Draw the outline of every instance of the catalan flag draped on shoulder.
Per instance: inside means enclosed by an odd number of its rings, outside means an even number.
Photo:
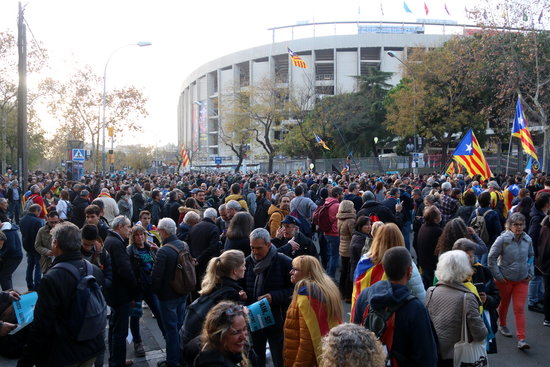
[[[289,55],[294,66],[301,68],[307,68],[307,65],[303,59],[293,51],[289,48],[287,48],[288,52]]]
[[[331,328],[340,324],[342,320],[329,317],[327,307],[322,293],[315,286],[306,287],[308,286],[301,286],[298,291],[296,302],[299,311],[306,325],[310,335],[317,362],[319,365],[322,349],[322,338],[329,332]]]
[[[355,304],[362,290],[369,287],[375,283],[382,280],[386,280],[386,276],[385,272],[381,263],[376,265],[372,261],[366,254],[361,257],[358,263],[354,275],[354,281],[352,295],[352,302],[351,315],[354,315],[354,310]]]
[[[533,142],[523,110],[520,98],[518,97],[515,116],[512,131],[512,136],[517,137],[521,140],[523,149],[525,153],[531,156],[534,160],[538,160],[537,154]]]
[[[509,186],[505,189],[503,193],[504,207],[504,217],[507,217],[508,212],[511,210],[512,206],[512,202],[514,198],[518,196],[520,188],[517,184],[514,184]]]
[[[189,163],[189,158],[185,149],[184,145],[182,145],[181,154],[182,162],[182,166],[185,168]]]
[[[484,181],[490,178],[492,174],[490,169],[479,144],[471,128],[469,129],[453,153],[453,159],[459,164],[463,165],[472,177],[479,173]]]

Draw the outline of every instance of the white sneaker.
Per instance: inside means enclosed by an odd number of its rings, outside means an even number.
[[[523,339],[518,341],[517,347],[519,350],[523,350],[530,349],[530,345]]]

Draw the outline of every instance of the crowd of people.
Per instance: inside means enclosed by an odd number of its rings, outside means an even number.
[[[523,176],[499,176],[483,181],[480,177],[427,175],[316,174],[196,173],[158,175],[86,175],[80,181],[67,180],[63,173],[34,173],[22,184],[8,172],[0,180],[0,313],[0,355],[19,359],[18,366],[104,366],[130,366],[126,348],[130,332],[135,357],[145,357],[149,348],[140,335],[140,321],[147,306],[166,342],[166,357],[158,366],[265,366],[269,358],[275,366],[382,366],[388,363],[401,366],[453,366],[456,343],[462,340],[465,327],[470,341],[484,343],[488,353],[497,353],[497,336],[514,337],[506,318],[511,300],[518,350],[530,349],[525,324],[525,310],[544,314],[541,325],[550,327],[550,181],[541,174],[527,182]],[[10,334],[17,327],[11,302],[25,293],[13,291],[13,274],[26,255],[26,291],[38,293],[32,324]],[[270,326],[251,331],[248,306],[265,299],[273,316]],[[183,293],[175,284],[175,275],[186,252],[192,259],[195,286]],[[76,307],[83,289],[87,290],[86,307]],[[349,318],[344,313],[344,304],[352,304]]]

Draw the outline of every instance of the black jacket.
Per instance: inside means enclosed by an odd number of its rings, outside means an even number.
[[[354,207],[357,213],[360,210],[363,204],[362,198],[354,194],[346,194],[343,199],[346,200],[352,201],[354,203]]]
[[[83,198],[79,196],[73,201],[72,206],[71,217],[70,221],[75,224],[78,228],[82,228],[85,223],[85,211],[86,207],[90,205],[90,203],[87,199],[83,199]]]
[[[256,201],[256,213],[254,214],[254,218],[255,228],[264,228],[267,223],[269,219],[268,210],[271,205],[270,201],[265,198],[258,198]]]
[[[119,306],[125,303],[131,302],[137,294],[137,283],[134,275],[129,256],[126,250],[126,246],[125,242],[119,234],[110,229],[104,244],[105,249],[107,250],[111,257],[113,277],[112,282],[112,287],[106,292],[108,304],[113,307]]]
[[[83,262],[81,254],[77,251],[60,255],[54,261],[52,266],[42,278],[38,292],[38,300],[34,312],[34,320],[30,327],[29,336],[24,355],[18,366],[31,366],[33,362],[37,367],[60,367],[83,362],[96,356],[105,349],[103,332],[90,341],[79,342],[70,337],[68,332],[63,325],[66,318],[70,313],[70,302],[76,289],[76,280],[70,273],[63,269],[53,268],[57,263],[68,262],[83,270]],[[103,285],[103,273],[94,265],[94,275],[100,285]]]
[[[139,214],[143,209],[145,205],[145,199],[142,193],[140,192],[136,192],[132,197],[133,212],[132,216],[132,220],[134,223],[138,221],[139,221]]]
[[[264,272],[264,290],[259,292],[262,294],[255,294],[254,287],[257,276],[254,272],[254,266],[251,256],[246,257],[246,268],[244,280],[245,284],[243,288],[247,294],[247,304],[251,304],[257,301],[258,297],[265,294],[270,293],[272,298],[271,308],[276,324],[265,329],[278,328],[282,330],[288,307],[290,303],[294,287],[290,280],[290,273],[292,260],[287,256],[278,252],[273,259],[271,264]]]
[[[13,201],[13,191],[14,189],[10,187],[7,191],[6,199],[8,199],[9,203],[12,203]],[[15,189],[17,190],[19,194],[19,198],[17,201],[17,202],[21,202],[22,196],[22,190],[19,186]]]
[[[540,210],[533,206],[530,213],[530,217],[529,228],[528,233],[532,240],[533,247],[535,256],[535,259],[538,255],[538,242],[542,226],[541,227],[542,222],[546,215]]]
[[[220,247],[219,243],[220,237],[220,231],[217,225],[209,218],[204,218],[202,221],[193,226],[189,232],[189,242],[188,242],[191,254],[197,261],[197,265],[196,270],[198,274],[203,274],[210,259],[215,256],[219,256],[220,252]]]
[[[137,247],[133,245],[129,245],[127,248],[127,252],[129,256],[136,279],[140,293],[146,292],[151,290],[152,281],[151,274],[153,269],[147,270],[146,268],[142,256],[141,256]],[[150,245],[146,242],[144,245],[144,248],[147,252],[153,261],[153,264],[156,257],[156,252],[152,250]]]
[[[242,360],[241,354],[226,354],[221,352],[217,350],[204,350],[199,353],[194,363],[194,367],[237,367]]]
[[[379,219],[381,221],[385,223],[394,223],[401,227],[402,225],[402,218],[399,213],[395,215],[392,212],[392,211],[382,204],[373,200],[367,200],[363,205],[361,209],[357,214],[357,217],[362,216],[366,216],[368,217],[372,214],[376,215]]]
[[[297,257],[301,255],[309,255],[318,258],[318,253],[316,248],[312,240],[300,232],[299,231],[294,235],[295,241],[301,246],[297,251],[293,252],[292,247],[287,241],[291,240],[284,237],[281,239],[274,237],[271,242],[277,247],[279,252],[284,254],[291,258]]]
[[[28,253],[37,254],[37,253],[34,247],[35,242],[38,231],[42,226],[42,222],[36,215],[32,213],[27,213],[20,221],[20,229],[22,236],[23,243],[23,247]]]
[[[182,296],[174,291],[169,282],[174,279],[175,272],[177,264],[178,253],[170,247],[166,246],[166,244],[171,244],[182,250],[184,246],[188,246],[183,242],[179,240],[173,235],[163,241],[163,246],[158,250],[151,276],[153,292],[157,294],[159,300],[163,301],[181,298]]]
[[[224,247],[224,251],[229,250],[239,250],[243,252],[245,256],[245,257],[250,255],[251,251],[250,245],[250,241],[248,237],[243,237],[245,238],[232,239],[234,238],[226,238],[225,240]]]

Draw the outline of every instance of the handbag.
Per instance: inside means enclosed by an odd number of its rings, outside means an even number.
[[[469,341],[467,329],[466,314],[467,293],[465,292],[463,302],[462,327],[461,330],[461,338],[454,346],[454,367],[477,367],[488,366],[487,352],[486,349],[485,340],[479,342]]]

